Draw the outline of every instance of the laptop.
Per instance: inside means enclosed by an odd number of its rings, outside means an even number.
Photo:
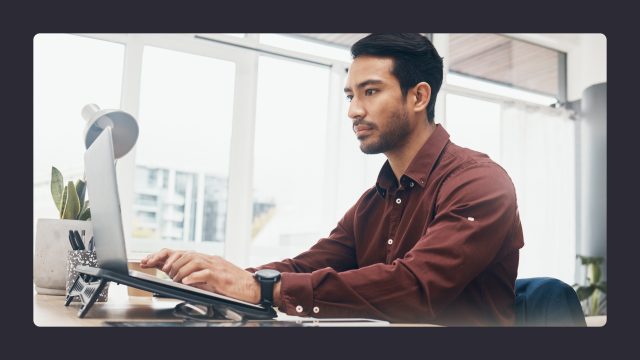
[[[276,315],[273,309],[246,302],[191,286],[137,271],[128,269],[128,264],[117,182],[111,129],[106,127],[85,152],[85,173],[88,193],[91,206],[91,217],[98,268],[78,267],[78,271],[92,275],[100,276],[106,279],[163,295],[197,303],[230,308],[251,318],[272,318]]]

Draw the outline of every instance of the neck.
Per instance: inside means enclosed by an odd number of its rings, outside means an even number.
[[[434,131],[436,127],[436,124],[424,123],[413,131],[412,131],[407,140],[404,144],[396,148],[385,153],[390,165],[399,184],[400,184],[400,179],[418,152]]]

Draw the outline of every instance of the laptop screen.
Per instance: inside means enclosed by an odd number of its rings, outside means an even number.
[[[115,163],[111,129],[106,127],[85,152],[85,173],[90,206],[91,216],[98,266],[102,268],[123,274],[128,274],[127,258],[119,195],[117,185]]]

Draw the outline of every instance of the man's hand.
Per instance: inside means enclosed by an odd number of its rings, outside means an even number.
[[[187,251],[174,250],[165,248],[157,252],[150,254],[146,257],[141,260],[140,264],[141,268],[156,268],[165,272],[165,264],[167,269],[173,262],[183,255]]]
[[[175,281],[251,303],[258,304],[260,299],[260,287],[251,273],[238,267],[218,256],[212,256],[194,252],[188,252],[168,249],[164,249],[156,253],[151,254],[141,261],[141,268],[157,268],[168,274]]]

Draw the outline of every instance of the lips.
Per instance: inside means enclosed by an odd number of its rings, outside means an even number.
[[[362,124],[358,124],[360,125],[355,125],[353,126],[353,130],[357,137],[359,138],[366,135],[374,129],[370,126]]]

